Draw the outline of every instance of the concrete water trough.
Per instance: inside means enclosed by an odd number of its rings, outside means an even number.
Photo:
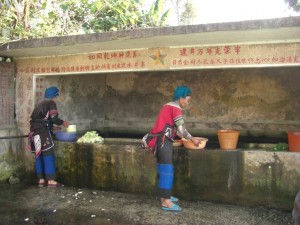
[[[261,149],[262,144],[248,148],[225,151],[214,147],[201,150],[187,150],[183,147],[175,147],[173,157],[175,169],[175,175],[173,191],[175,195],[187,200],[237,204],[253,206],[264,206],[287,210],[292,210],[294,199],[300,187],[300,154],[289,152],[277,152]],[[91,188],[137,194],[156,195],[156,160],[150,153],[140,148],[139,139],[107,138],[103,144],[85,144],[61,142],[56,142],[57,167],[59,179],[67,185],[78,187]]]

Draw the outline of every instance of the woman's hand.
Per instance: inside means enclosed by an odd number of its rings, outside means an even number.
[[[52,130],[55,131],[61,130],[61,127],[59,126],[53,126]]]
[[[63,121],[63,126],[66,128],[68,128],[69,124],[69,122],[67,121]]]
[[[190,140],[193,142],[196,147],[198,147],[201,142],[200,140],[194,137],[193,136]]]

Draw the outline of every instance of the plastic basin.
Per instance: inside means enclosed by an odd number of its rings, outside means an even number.
[[[196,138],[202,141],[201,142],[199,145],[200,146],[195,146],[193,142],[190,140],[188,140],[184,138],[182,138],[182,142],[185,148],[190,149],[201,149],[205,148],[206,144],[208,140],[207,138],[199,137],[194,137]]]
[[[57,140],[59,141],[72,142],[76,140],[76,134],[77,133],[73,132],[58,131],[54,132],[54,134]]]

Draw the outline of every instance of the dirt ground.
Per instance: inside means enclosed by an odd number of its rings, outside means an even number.
[[[260,207],[252,208],[250,207],[202,202],[196,202],[180,201],[179,205],[184,208],[182,212],[166,212],[160,209],[159,200],[149,196],[129,194],[87,189],[80,189],[72,187],[52,188],[43,187],[39,188],[35,186],[22,184],[8,185],[10,184],[0,184],[0,224],[7,225],[74,225],[80,224],[89,225],[292,225],[293,221],[291,212],[277,210]]]

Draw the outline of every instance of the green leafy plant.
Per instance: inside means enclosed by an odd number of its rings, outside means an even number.
[[[288,144],[286,143],[279,143],[275,145],[272,149],[274,151],[287,151],[288,149]]]
[[[91,132],[86,132],[82,137],[77,140],[78,143],[103,143],[104,139],[103,137],[102,139],[102,137],[98,135],[96,131],[89,131]]]
[[[54,1],[44,0],[0,0],[0,43],[4,43],[11,40],[15,40],[36,38],[56,36],[81,34],[88,33],[97,33],[120,30],[138,28],[166,26],[167,19],[170,14],[170,10],[165,8],[165,0],[155,0],[150,9],[145,11],[141,10],[145,0],[58,0]]]
[[[148,12],[143,12],[141,17],[139,19],[140,27],[162,27],[167,25],[167,22],[171,14],[171,13],[170,9],[165,7],[165,0],[155,0],[152,4]]]

